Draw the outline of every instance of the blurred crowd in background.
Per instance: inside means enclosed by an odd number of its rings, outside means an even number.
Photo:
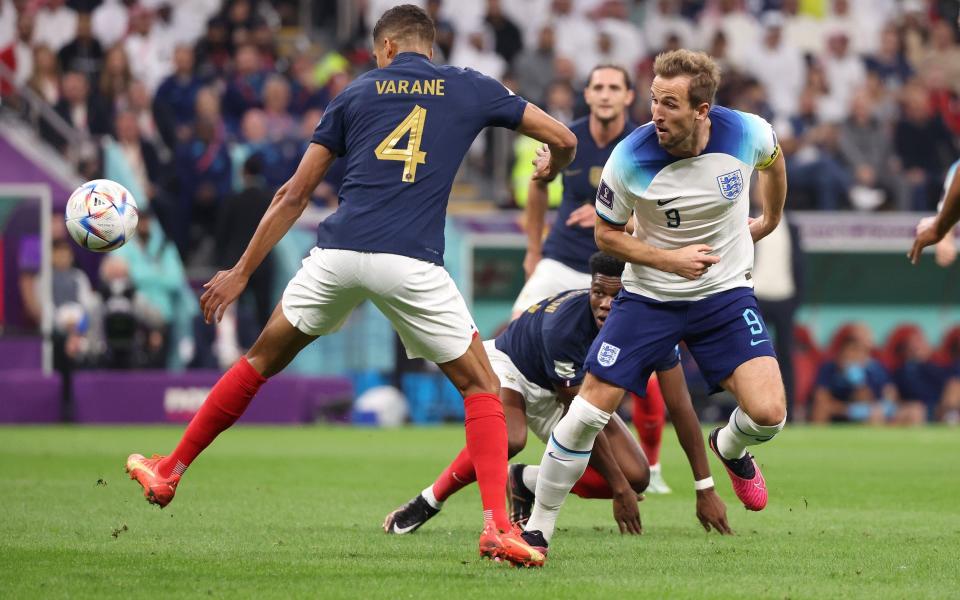
[[[69,342],[62,348],[78,363],[112,366],[165,366],[175,331],[197,317],[196,295],[187,284],[235,263],[276,190],[293,172],[326,105],[359,74],[373,68],[370,33],[378,16],[395,1],[119,0],[0,0],[0,92],[3,108],[35,123],[42,138],[74,165],[82,179],[106,177],[126,183],[145,210],[131,250],[102,262],[97,282],[75,267],[63,227],[54,227],[55,301],[83,307],[58,313],[58,322]],[[787,159],[791,210],[934,211],[946,169],[956,159],[960,120],[960,58],[956,0],[412,0],[430,13],[439,28],[434,61],[486,72],[567,124],[587,112],[581,93],[591,67],[602,62],[623,65],[633,74],[638,95],[630,114],[637,124],[649,120],[648,90],[654,56],[664,50],[682,47],[707,50],[723,67],[718,103],[762,115],[775,126]],[[864,420],[914,420],[957,417],[960,380],[955,379],[959,335],[935,353],[917,331],[892,339],[880,350],[856,327],[849,340],[818,352],[817,376],[806,382],[814,419],[831,420],[840,401],[871,400]],[[493,209],[524,205],[531,145],[510,133],[478,137],[455,187],[453,200],[466,199]],[[241,334],[241,344],[249,344],[272,310],[272,274],[269,260],[251,283],[255,317]],[[319,214],[335,209],[343,165],[336,164],[313,197]],[[936,375],[936,389],[912,389],[902,371],[919,365]],[[38,316],[37,298],[31,299],[29,252],[24,260],[24,297]],[[51,125],[51,109],[77,136]],[[129,347],[108,342],[112,338],[136,341]]]

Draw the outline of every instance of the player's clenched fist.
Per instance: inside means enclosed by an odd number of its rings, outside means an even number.
[[[708,254],[713,250],[710,246],[703,244],[695,244],[666,252],[666,258],[661,270],[674,273],[690,280],[694,280],[703,276],[712,264],[720,263],[720,257]]]

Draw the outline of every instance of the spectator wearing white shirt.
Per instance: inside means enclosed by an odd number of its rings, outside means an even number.
[[[65,0],[48,0],[47,4],[37,12],[35,22],[33,44],[46,44],[52,51],[57,52],[75,38],[77,29],[77,12],[65,5]]]
[[[827,51],[821,59],[828,88],[828,101],[829,114],[821,115],[826,121],[839,122],[846,119],[854,92],[866,81],[866,70],[862,59],[850,51],[850,41],[845,31],[838,29],[830,32],[827,36]]]
[[[574,13],[572,0],[553,0],[551,14],[551,23],[554,29],[556,44],[556,53],[561,56],[566,57],[579,64],[578,58],[584,54],[591,51],[596,39],[596,30],[594,24],[582,16]]]
[[[133,0],[105,0],[102,4],[95,9],[92,14],[92,25],[94,34],[104,49],[108,49],[123,39],[127,32],[128,26],[128,6],[133,4]]]
[[[147,85],[149,91],[153,94],[162,81],[173,72],[173,49],[172,40],[166,38],[155,24],[152,13],[148,10],[139,6],[130,11],[130,31],[124,42],[124,46],[133,76]]]
[[[734,67],[743,68],[750,56],[758,50],[758,42],[760,38],[760,27],[753,15],[747,11],[743,0],[719,0],[716,11],[705,12],[701,22],[701,39],[714,41],[716,37],[716,33],[723,32],[726,42],[726,58]]]
[[[32,76],[34,68],[34,48],[31,44],[34,25],[34,15],[28,11],[23,11],[18,15],[16,39],[14,43],[15,71],[14,78],[15,84],[19,87],[27,84]],[[55,75],[52,81],[56,81]]]
[[[797,109],[797,101],[803,89],[806,78],[806,66],[799,50],[783,43],[783,16],[775,11],[763,14],[763,38],[761,50],[752,54],[746,62],[746,70],[754,76],[765,88],[776,118],[788,118],[794,115]]]
[[[801,13],[799,9],[799,0],[783,0],[781,9],[784,15],[783,35],[785,44],[790,47],[796,48],[805,54],[815,56],[820,54],[824,48],[824,34],[822,22],[809,15]]]
[[[501,80],[507,69],[507,62],[494,51],[492,37],[489,32],[481,28],[473,31],[464,36],[458,36],[451,54],[450,64],[462,67],[469,67],[496,79]]]
[[[672,35],[676,36],[681,47],[690,48],[700,48],[704,44],[697,44],[697,38],[695,29],[692,23],[680,14],[680,0],[657,0],[654,6],[649,6],[643,22],[643,34],[652,51],[661,52],[666,48],[668,39]]]

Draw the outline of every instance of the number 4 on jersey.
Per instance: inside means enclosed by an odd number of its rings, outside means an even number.
[[[408,183],[415,182],[417,165],[425,164],[426,152],[421,151],[420,147],[426,116],[426,109],[416,105],[406,117],[378,146],[375,151],[376,157],[380,160],[395,160],[404,162],[402,181]],[[406,133],[410,133],[406,148],[396,148],[397,145]]]

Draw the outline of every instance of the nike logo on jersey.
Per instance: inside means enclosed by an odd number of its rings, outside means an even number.
[[[762,339],[760,340],[751,340],[751,346],[756,346],[760,344],[765,342],[769,342],[769,340],[767,339]]]
[[[680,198],[681,197],[675,197],[675,198],[664,200],[658,200],[657,203],[658,206],[664,206]]]
[[[562,458],[556,455],[551,451],[548,451],[548,455],[552,458],[558,461],[565,462],[572,462],[572,459],[568,459]]]
[[[409,532],[414,529],[417,525],[417,523],[406,527],[398,527],[395,522],[393,525],[393,533],[402,535]]]

